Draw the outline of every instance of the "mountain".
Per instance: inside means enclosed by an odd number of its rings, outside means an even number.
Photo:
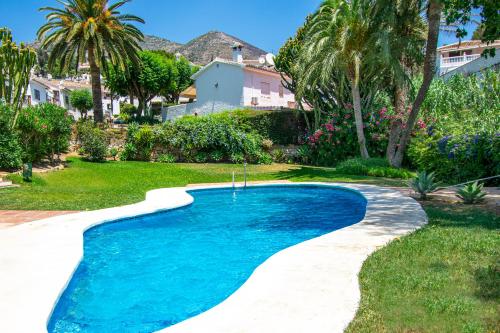
[[[260,55],[266,54],[267,52],[244,41],[236,37],[217,31],[211,31],[192,40],[186,44],[179,47],[176,51],[180,53],[193,63],[205,65],[216,57],[227,59],[232,59],[232,50],[231,48],[235,42],[239,42],[244,46],[243,51],[243,55],[244,59],[258,59]]]
[[[164,50],[170,53],[175,53],[178,48],[182,46],[182,44],[170,41],[170,40],[155,36],[149,35],[145,35],[144,37],[144,41],[140,43],[140,45],[143,49],[148,50]]]
[[[144,35],[144,41],[139,45],[146,50],[164,50],[170,53],[180,53],[193,63],[201,65],[205,65],[216,57],[227,59],[232,59],[232,45],[237,42],[243,45],[243,57],[247,60],[256,60],[262,55],[266,54],[267,52],[238,38],[222,32],[215,31],[211,31],[196,38],[190,41],[186,44],[177,43],[164,38],[150,35]],[[30,44],[30,45],[37,49],[40,47],[40,43],[36,41]]]

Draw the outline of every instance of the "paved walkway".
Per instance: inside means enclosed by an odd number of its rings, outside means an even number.
[[[0,210],[0,228],[7,227],[23,223],[34,221],[56,216],[74,213],[77,211],[33,211],[11,210]]]

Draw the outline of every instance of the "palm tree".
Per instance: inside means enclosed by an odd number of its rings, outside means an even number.
[[[325,82],[338,81],[339,87],[347,85],[351,95],[356,125],[357,137],[362,158],[369,158],[366,143],[361,106],[361,97],[360,88],[361,80],[368,82],[371,75],[375,74],[377,59],[379,31],[374,25],[378,7],[375,0],[325,0],[312,18],[311,21],[301,59],[302,69],[301,81],[298,86],[304,88],[310,83],[318,80]]]
[[[69,0],[65,2],[58,0],[65,8],[44,7],[39,10],[49,12],[46,17],[47,21],[38,31],[38,37],[42,42],[42,47],[51,50],[48,62],[48,67],[53,69],[58,61],[62,71],[67,71],[71,65],[76,63],[77,68],[80,63],[89,61],[92,86],[94,116],[95,122],[103,122],[103,116],[101,82],[101,70],[106,70],[108,60],[113,64],[124,68],[127,60],[139,65],[139,58],[137,53],[140,49],[138,43],[144,39],[141,31],[129,22],[145,23],[142,19],[134,15],[122,14],[117,10],[131,0],[119,1],[110,5],[107,0]]]

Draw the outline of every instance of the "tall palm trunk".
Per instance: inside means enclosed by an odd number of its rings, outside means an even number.
[[[401,136],[402,126],[403,125],[401,117],[397,117],[391,124],[388,143],[386,153],[386,157],[390,164],[393,165],[393,160],[395,156],[397,145],[399,141]],[[397,82],[395,86],[394,99],[394,103],[396,114],[400,116],[404,115],[405,110],[406,106],[406,91],[403,85]]]
[[[362,115],[361,108],[361,100],[359,88],[359,84],[355,78],[351,82],[351,88],[353,101],[354,113],[357,134],[358,142],[360,150],[361,156],[364,160],[365,159],[369,158],[369,154],[366,147],[366,141],[364,133],[364,128]]]
[[[94,52],[94,47],[91,43],[88,48],[88,59],[90,67],[91,82],[92,88],[93,103],[93,107],[94,121],[97,122],[103,122],[104,118],[103,112],[102,99],[101,81],[100,74],[100,69],[96,62]]]
[[[430,0],[427,11],[429,29],[428,30],[426,50],[424,62],[423,77],[423,82],[419,90],[408,119],[407,124],[402,133],[398,148],[391,163],[394,167],[401,167],[406,149],[410,141],[410,137],[417,120],[418,114],[434,77],[435,73],[437,50],[440,23],[443,6],[441,0]]]

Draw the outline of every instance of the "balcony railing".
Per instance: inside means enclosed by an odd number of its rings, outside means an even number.
[[[480,55],[478,54],[475,54],[471,55],[466,55],[453,57],[441,58],[441,67],[459,67],[476,59],[480,57]]]

